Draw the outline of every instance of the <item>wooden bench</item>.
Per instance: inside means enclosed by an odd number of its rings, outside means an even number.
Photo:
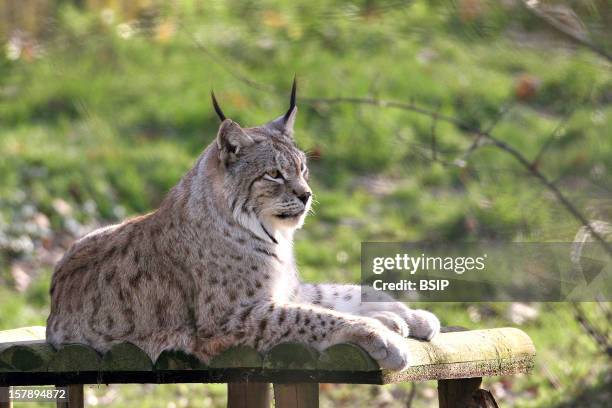
[[[484,407],[493,406],[476,402],[482,377],[511,375],[529,372],[533,365],[535,353],[534,345],[526,333],[514,328],[506,328],[442,333],[431,342],[412,340],[407,342],[414,363],[402,373],[380,370],[376,363],[360,348],[351,344],[335,345],[320,353],[310,347],[296,343],[285,343],[276,346],[263,356],[250,347],[238,347],[230,349],[213,359],[209,365],[204,365],[192,356],[179,352],[164,352],[154,363],[137,347],[129,343],[118,344],[102,356],[88,346],[72,344],[56,350],[45,342],[45,327],[30,327],[0,332],[0,401],[6,401],[10,386],[29,385],[50,385],[67,388],[69,392],[69,403],[61,402],[58,406],[74,408],[83,407],[83,384],[153,383],[228,383],[228,406],[232,408],[270,407],[269,383],[273,384],[276,407],[318,407],[318,383],[386,384],[410,381],[438,380],[439,406],[446,408]],[[0,408],[11,407],[10,402],[0,402]]]

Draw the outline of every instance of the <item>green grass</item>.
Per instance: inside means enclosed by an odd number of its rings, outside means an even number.
[[[99,11],[82,12],[64,3],[56,9],[52,33],[43,43],[44,54],[33,59],[0,57],[0,329],[45,323],[51,261],[39,262],[39,249],[51,235],[54,249],[66,245],[62,237],[79,226],[114,222],[126,216],[152,210],[215,136],[218,123],[208,100],[213,87],[227,115],[246,126],[260,124],[280,115],[286,108],[291,78],[297,73],[302,97],[371,96],[412,102],[483,128],[496,120],[502,106],[512,107],[492,132],[533,159],[566,113],[574,112],[547,151],[539,167],[588,217],[611,220],[609,200],[612,156],[610,91],[612,75],[600,58],[586,50],[567,51],[555,43],[538,43],[539,26],[524,10],[490,6],[472,21],[460,19],[461,2],[426,2],[390,7],[386,2],[338,2],[333,7],[322,1],[212,2],[202,7],[185,0],[176,9],[162,8],[151,35],[137,32],[125,39],[125,19],[118,15],[110,25],[102,20]],[[445,166],[429,161],[432,119],[415,113],[375,106],[300,104],[296,132],[298,144],[313,155],[310,165],[317,204],[296,242],[298,262],[305,280],[353,282],[359,281],[360,241],[438,240],[571,241],[580,224],[509,156],[489,146],[475,151],[465,167]],[[567,304],[542,305],[537,319],[522,326],[533,338],[540,354],[533,375],[489,383],[492,387],[512,383],[512,393],[503,403],[520,407],[554,407],[571,401],[582,388],[598,389],[604,382],[608,363],[575,321]],[[223,389],[213,385],[200,395],[196,385],[147,387],[144,401],[141,386],[121,386],[112,406],[124,406],[138,402],[144,406],[197,405],[206,394],[211,406],[223,405]],[[514,325],[506,316],[507,305],[430,304],[445,323],[479,327]],[[441,120],[436,127],[438,154],[449,162],[460,156],[474,137]],[[367,387],[325,387],[323,406],[350,402],[355,392],[376,406],[384,396]],[[11,268],[18,262],[34,265],[33,282],[23,294],[15,291]],[[517,81],[525,74],[538,79],[534,96],[523,100],[516,96]],[[45,214],[55,235],[32,228],[31,213]],[[431,384],[418,385],[415,406],[431,406]],[[268,92],[249,87],[237,74],[277,91]],[[59,213],[55,200],[64,199],[73,209],[69,215]],[[514,40],[516,33],[537,38],[525,44]],[[385,390],[407,398],[407,386]],[[91,395],[114,395],[102,386]]]

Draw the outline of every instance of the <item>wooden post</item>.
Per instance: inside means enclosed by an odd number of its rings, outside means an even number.
[[[499,408],[499,407],[494,398],[492,394],[488,390],[480,389],[475,392],[474,397],[476,407],[481,408]]]
[[[57,402],[57,408],[84,408],[84,399],[83,384],[78,384],[76,385],[69,385],[66,387],[57,387],[59,388],[63,388],[67,389],[68,395],[68,402]]]
[[[447,380],[438,380],[438,388],[439,408],[468,408],[473,407],[473,395],[479,388],[483,378],[478,377],[474,378],[459,379]]]
[[[228,383],[228,408],[270,408],[270,400],[269,383],[248,382],[241,382],[239,383]]]
[[[298,383],[296,384],[274,384],[274,388],[275,408],[319,408],[319,383]]]
[[[12,408],[12,401],[9,400],[9,388],[11,387],[0,387],[0,408]]]

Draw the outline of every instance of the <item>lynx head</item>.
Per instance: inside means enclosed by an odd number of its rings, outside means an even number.
[[[236,221],[263,239],[276,243],[279,235],[289,239],[294,230],[301,227],[311,204],[311,190],[308,184],[308,171],[305,154],[296,145],[293,138],[293,128],[297,112],[295,103],[296,83],[294,79],[289,110],[282,116],[261,126],[244,128],[224,115],[212,93],[213,107],[222,121],[217,136],[216,143],[221,171],[224,179],[224,191],[228,205]]]

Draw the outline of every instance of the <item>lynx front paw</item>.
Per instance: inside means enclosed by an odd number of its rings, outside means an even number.
[[[424,310],[409,310],[406,320],[410,330],[410,336],[418,339],[431,340],[440,330],[440,320],[433,314]]]
[[[372,320],[373,321],[356,322],[346,326],[341,330],[342,341],[351,342],[357,344],[369,353],[371,357],[375,359],[381,368],[399,371],[406,368],[409,364],[409,357],[406,344],[404,338],[400,335],[390,331],[378,321]]]
[[[377,311],[366,314],[367,317],[373,318],[379,321],[384,324],[387,328],[403,337],[408,337],[410,334],[410,330],[408,325],[404,319],[396,313],[388,311]]]

